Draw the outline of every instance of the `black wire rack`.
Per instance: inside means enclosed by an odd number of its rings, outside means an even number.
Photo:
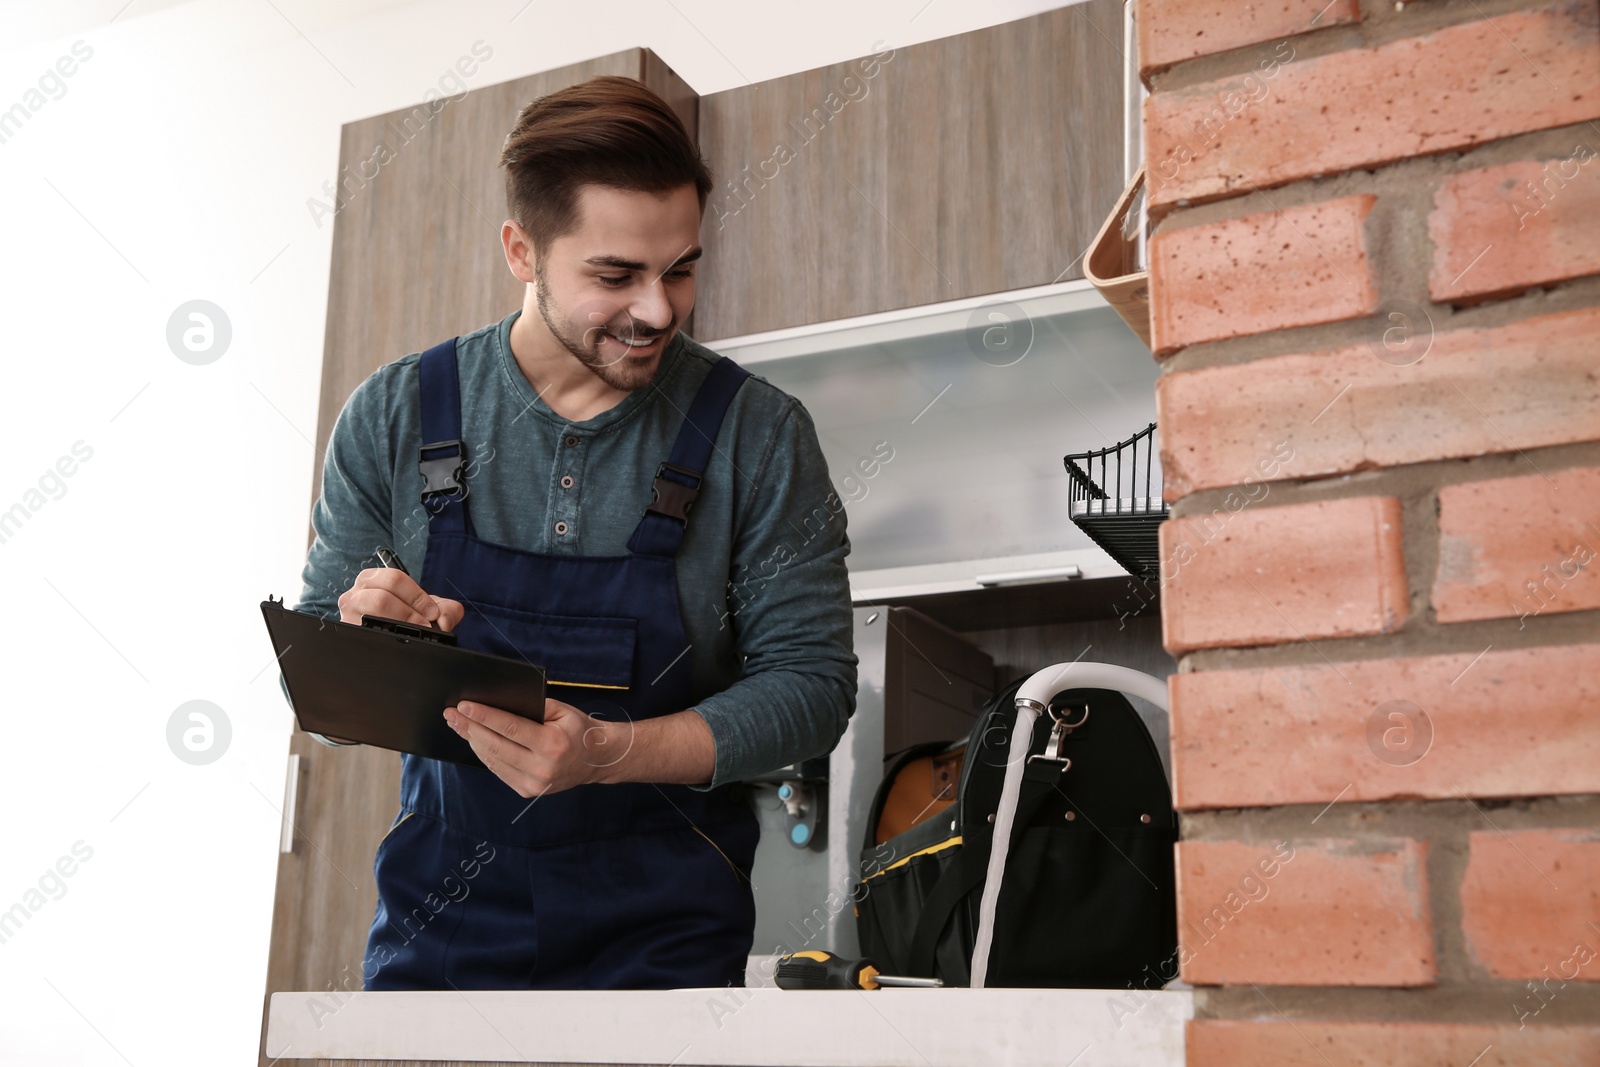
[[[1135,577],[1156,578],[1159,574],[1158,527],[1170,514],[1162,496],[1162,484],[1154,474],[1155,422],[1148,427],[1124,441],[1100,450],[1066,455],[1063,462],[1071,480],[1069,501],[1071,519],[1121,566]]]

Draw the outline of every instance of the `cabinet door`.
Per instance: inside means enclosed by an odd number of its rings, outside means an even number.
[[[352,390],[380,365],[502,318],[523,301],[523,287],[505,265],[498,232],[506,213],[499,151],[521,108],[535,97],[604,73],[641,79],[672,105],[694,136],[697,98],[682,80],[646,49],[634,49],[513,81],[478,88],[433,110],[425,105],[346,124],[341,134],[340,173],[345,182],[334,230],[313,496],[320,490],[321,454],[339,412]],[[376,848],[397,813],[400,755],[367,746],[328,748],[296,730],[289,751],[300,756],[293,851],[280,856],[263,1016],[273,991],[332,990],[326,1007],[335,1011],[345,992],[361,989],[366,936],[377,902],[371,871]],[[389,148],[372,179],[372,163],[379,143]]]
[[[1122,2],[1092,0],[1007,24],[896,50],[880,44],[872,56],[705,96],[700,102],[700,144],[718,182],[707,207],[695,337],[717,339],[1080,278],[1083,253],[1124,187]]]

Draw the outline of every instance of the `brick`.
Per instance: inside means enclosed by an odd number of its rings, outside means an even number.
[[[1570,981],[1600,981],[1600,849],[1600,831],[1544,829],[1502,832],[1488,828],[1470,835],[1469,860],[1460,888],[1463,932],[1470,956],[1495,978],[1535,980],[1536,987],[1517,1009],[1518,1017],[1539,1012],[1541,1005]]]
[[[1600,675],[1600,643],[1375,660],[1310,662],[1302,665],[1182,673],[1171,676],[1171,738],[1175,803],[1182,810],[1423,798],[1504,797],[1600,793]]]
[[[1600,273],[1600,164],[1595,146],[1600,139],[1592,129],[1586,129],[1574,138],[1572,153],[1547,161],[1523,161],[1471,171],[1446,178],[1436,191],[1428,226],[1434,252],[1428,290],[1435,301],[1460,301],[1515,294],[1527,288]]]
[[[1592,120],[1600,114],[1600,14],[1593,0],[1570,0],[1457,25],[1372,47],[1300,59],[1289,40],[1247,74],[1150,95],[1143,106],[1151,207],[1157,211],[1184,201],[1198,201],[1427,154],[1456,150],[1523,132]]]
[[[1138,50],[1142,73],[1146,76],[1188,59],[1338,25],[1361,21],[1358,0],[1259,0],[1241,3],[1236,0],[1140,0],[1137,12]]]
[[[1432,1022],[1352,1022],[1297,1019],[1291,1022],[1275,1019],[1261,1021],[1192,1019],[1187,1028],[1187,1067],[1463,1067],[1600,1067],[1600,1026],[1527,1026]]]
[[[1250,510],[1250,498],[1235,490],[1209,515],[1186,516],[1161,525],[1163,642],[1173,656],[1200,648],[1259,645],[1392,632],[1409,616],[1409,597],[1402,549],[1400,500],[1393,497],[1365,497]]]
[[[1432,333],[1426,323],[1417,323],[1411,347],[1425,353],[1419,361],[1402,366],[1383,361],[1385,321],[1373,320],[1370,342],[1324,351],[1260,359],[1244,364],[1162,374],[1156,392],[1165,498],[1172,502],[1196,490],[1244,484],[1248,481],[1314,478],[1424,461],[1467,457],[1600,439],[1600,371],[1594,357],[1594,337],[1600,334],[1600,308],[1586,308],[1497,326]]]
[[[1437,619],[1442,622],[1515,617],[1525,620],[1529,616],[1600,608],[1600,533],[1600,468],[1589,467],[1445,486],[1439,490],[1439,558],[1432,598]]]
[[[1426,843],[1415,839],[1303,840],[1268,845],[1227,841],[1184,841],[1176,845],[1181,975],[1191,985],[1228,984],[1415,986],[1434,984],[1436,972],[1425,868]]]
[[[1157,356],[1165,356],[1185,345],[1369,315],[1378,307],[1377,285],[1367,253],[1364,227],[1376,197],[1361,195],[1156,234],[1150,242],[1152,345]]]

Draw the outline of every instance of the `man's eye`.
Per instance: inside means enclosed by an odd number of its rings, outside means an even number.
[[[669,272],[670,276],[681,279],[686,278],[692,278],[694,274],[692,267],[674,270]]]
[[[619,287],[625,284],[630,279],[627,274],[622,276],[596,276],[598,281],[608,287]]]

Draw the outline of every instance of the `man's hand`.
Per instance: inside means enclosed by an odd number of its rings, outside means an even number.
[[[631,732],[631,723],[613,724],[594,718],[563,702],[547,697],[542,724],[510,712],[482,704],[466,702],[444,709],[446,721],[467,740],[484,765],[526,799],[604,780],[605,771],[625,754]]]
[[[592,717],[558,700],[547,697],[543,724],[501,709],[464,701],[443,711],[447,722],[467,741],[486,766],[524,798],[584,785],[641,782],[710,785],[715,767],[715,744],[708,724],[694,709],[639,720],[613,722]]]
[[[460,602],[428,594],[407,574],[395,568],[370,568],[360,571],[353,586],[338,598],[341,621],[359,625],[363,616],[368,614],[424,626],[436,621],[442,630],[451,631],[464,618],[465,608]]]
[[[368,614],[426,626],[436,620],[440,629],[451,632],[464,616],[464,606],[459,602],[427,594],[408,574],[395,568],[370,568],[359,571],[355,584],[338,598],[341,621],[359,625],[364,615]],[[329,740],[348,745],[360,742],[329,736]]]

